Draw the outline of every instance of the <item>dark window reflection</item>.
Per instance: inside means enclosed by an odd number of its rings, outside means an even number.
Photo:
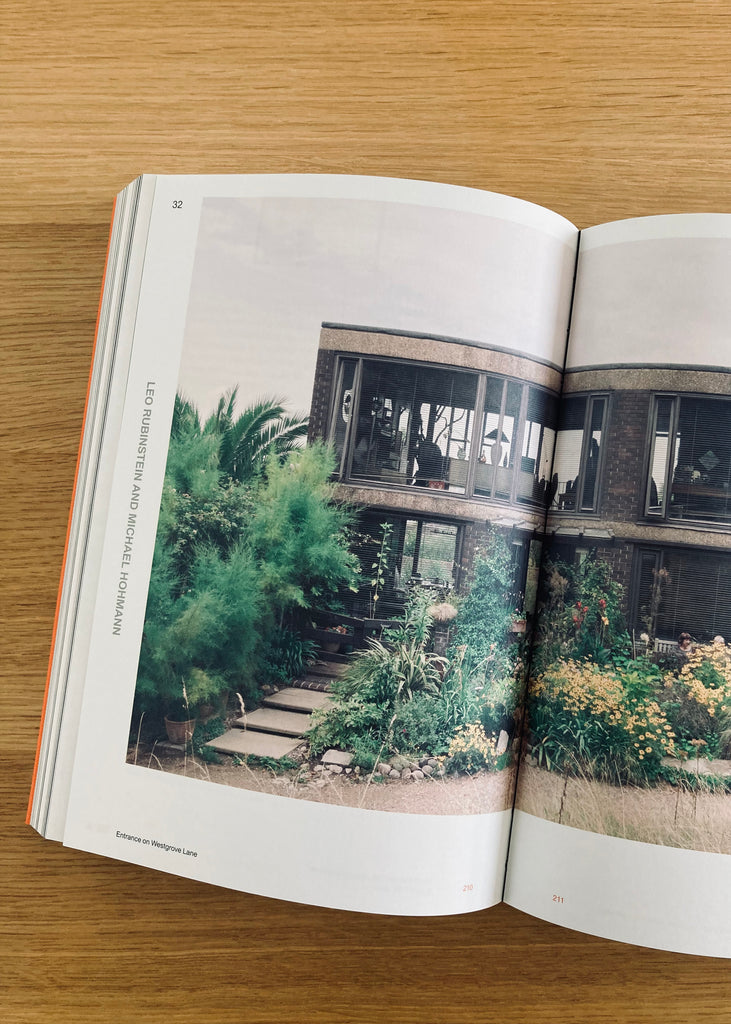
[[[544,506],[551,498],[550,470],[555,438],[557,398],[541,389],[490,374],[482,374],[384,360],[343,358],[337,366],[330,437],[340,458],[339,476],[403,486],[413,486]]]

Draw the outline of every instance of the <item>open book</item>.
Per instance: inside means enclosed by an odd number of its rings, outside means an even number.
[[[486,908],[502,899],[531,914],[586,932],[667,949],[731,957],[731,630],[731,215],[689,215],[621,221],[581,231],[554,213],[510,197],[406,179],[287,176],[141,177],[121,193],[115,205],[29,820],[40,833],[71,846],[244,891],[326,906],[391,914],[450,914]]]

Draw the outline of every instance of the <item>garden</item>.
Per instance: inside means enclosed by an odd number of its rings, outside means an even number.
[[[264,400],[238,414],[235,390],[223,396],[206,422],[182,395],[176,399],[140,655],[130,734],[129,761],[246,785],[256,772],[312,783],[328,750],[347,754],[347,780],[352,786],[391,787],[395,780],[431,784],[498,775],[515,763],[526,637],[515,629],[515,570],[509,545],[495,532],[475,559],[466,593],[455,595],[445,581],[403,580],[401,603],[385,612],[385,580],[394,577],[392,524],[384,522],[364,540],[358,510],[335,500],[332,451],[318,442],[305,445],[306,419],[288,416],[280,400]],[[253,714],[271,697],[307,675],[328,648],[341,648],[324,706],[312,713],[310,724],[295,752],[285,757],[224,757],[210,744],[236,720]],[[508,806],[512,797],[512,773],[506,772],[498,805]],[[360,618],[352,618],[360,600]]]
[[[671,845],[706,848],[708,831],[721,831],[713,847],[731,852],[731,833],[726,822],[729,801],[721,799],[731,790],[731,654],[722,639],[688,646],[687,650],[655,643],[654,627],[667,582],[661,571],[656,575],[644,617],[646,632],[634,639],[627,633],[621,611],[623,596],[605,563],[589,555],[580,565],[568,565],[556,560],[544,564],[542,593],[531,666],[525,739],[526,770],[521,772],[517,806],[544,817],[597,831]],[[668,805],[650,829],[646,818],[653,798],[649,790]],[[717,823],[698,828],[700,802],[716,808]],[[631,794],[638,811],[628,825],[626,801]],[[538,778],[537,769],[552,776]]]

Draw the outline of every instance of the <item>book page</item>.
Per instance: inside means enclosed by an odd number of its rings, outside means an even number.
[[[514,724],[527,593],[535,584],[567,329],[578,233],[563,219],[519,200],[419,182],[313,176],[157,179],[101,568],[65,842],[70,845],[246,891],[322,905],[400,914],[455,913],[491,905],[501,897],[514,783]]]
[[[154,182],[136,179],[117,197],[112,220],[89,385],[70,516],[42,720],[27,821],[47,838],[62,840],[72,771],[100,557],[126,388],[139,284],[145,255],[146,228]]]
[[[701,954],[731,957],[731,647],[731,216],[692,215],[638,219],[604,225],[582,233],[548,526],[523,762],[520,769],[506,899],[515,906],[557,923],[624,941]]]

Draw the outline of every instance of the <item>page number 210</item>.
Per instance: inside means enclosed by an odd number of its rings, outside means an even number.
[[[175,209],[181,209],[183,206],[183,201],[179,199],[172,201],[172,208]]]

